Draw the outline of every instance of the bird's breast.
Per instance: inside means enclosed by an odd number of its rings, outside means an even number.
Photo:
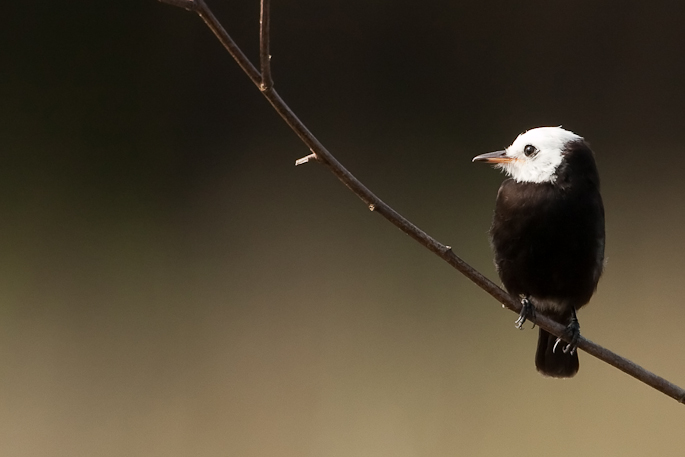
[[[499,190],[491,234],[497,270],[509,293],[536,296],[543,309],[565,307],[569,301],[585,304],[592,295],[601,271],[597,258],[603,258],[604,232],[603,210],[598,191],[576,192],[561,190],[549,183],[517,183],[512,180],[506,180]]]

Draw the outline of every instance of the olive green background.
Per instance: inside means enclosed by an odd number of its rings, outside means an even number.
[[[582,352],[580,374],[566,381],[542,378],[532,365],[537,331],[513,329],[516,316],[365,206],[319,164],[292,165],[308,153],[195,14],[151,1],[51,1],[8,2],[0,20],[0,455],[11,456],[681,456],[685,447],[685,407]],[[491,278],[496,279],[487,234],[501,173],[470,161],[473,156],[507,146],[524,129],[559,124],[587,138],[596,153],[606,207],[608,264],[596,295],[579,316],[584,335],[682,386],[685,382],[685,217],[683,171],[685,160],[685,3],[677,1],[525,1],[435,2],[274,0],[272,55],[277,90],[315,134],[353,173],[388,203]],[[213,1],[209,4],[253,60],[258,53],[258,0]]]

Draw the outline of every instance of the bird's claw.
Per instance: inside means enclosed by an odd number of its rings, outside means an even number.
[[[578,343],[580,336],[580,327],[577,319],[573,318],[570,323],[566,328],[564,332],[564,340],[561,338],[557,338],[553,347],[552,352],[555,353],[558,345],[565,340],[569,341],[562,349],[563,354],[569,354],[573,355],[576,351]]]
[[[516,329],[523,330],[523,325],[529,317],[535,317],[535,308],[527,297],[523,297],[521,301],[522,308],[518,318],[515,322]],[[533,328],[535,327],[535,323],[533,323]]]

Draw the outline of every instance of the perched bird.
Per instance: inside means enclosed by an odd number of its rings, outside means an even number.
[[[572,377],[578,372],[579,364],[576,347],[580,332],[576,311],[590,301],[603,270],[605,239],[604,209],[600,191],[599,177],[592,151],[583,138],[560,127],[539,127],[520,134],[507,149],[473,157],[473,161],[491,163],[505,172],[510,178],[504,181],[498,191],[494,217],[490,233],[497,271],[504,286],[510,294],[521,299],[522,311],[516,323],[519,328],[536,310],[566,325],[565,338],[571,343],[567,344],[540,328],[535,362],[538,371],[545,375],[560,378]]]

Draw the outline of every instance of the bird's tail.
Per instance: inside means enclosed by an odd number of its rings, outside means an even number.
[[[579,361],[577,351],[573,351],[573,353],[564,353],[563,349],[567,344],[562,341],[558,344],[554,352],[554,348],[557,338],[553,335],[540,328],[539,331],[538,345],[535,360],[536,367],[539,372],[544,375],[559,378],[566,378],[573,377],[577,372],[579,368]]]

